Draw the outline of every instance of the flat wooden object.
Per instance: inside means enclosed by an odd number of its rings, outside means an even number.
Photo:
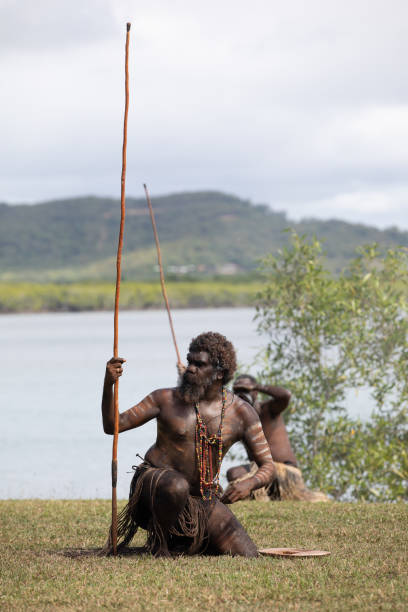
[[[260,549],[259,552],[261,555],[270,556],[293,557],[305,557],[326,556],[332,554],[328,551],[318,550],[310,550],[290,548],[266,548],[264,549]]]

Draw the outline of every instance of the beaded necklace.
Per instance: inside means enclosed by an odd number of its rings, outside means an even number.
[[[227,394],[226,388],[222,387],[222,403],[220,423],[217,433],[209,436],[206,424],[203,421],[199,411],[199,403],[195,403],[196,417],[196,435],[195,437],[197,458],[200,476],[200,491],[203,500],[211,500],[214,494],[215,498],[219,489],[219,477],[222,459],[222,431]],[[212,463],[213,448],[218,442],[218,463],[215,476],[213,472],[213,461]]]

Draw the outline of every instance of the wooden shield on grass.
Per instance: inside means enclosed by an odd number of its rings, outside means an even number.
[[[259,550],[259,554],[266,556],[294,557],[307,557],[326,556],[332,554],[328,551],[318,550],[311,550],[291,548],[265,548]]]

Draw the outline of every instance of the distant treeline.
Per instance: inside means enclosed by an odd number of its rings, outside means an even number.
[[[408,233],[392,228],[382,231],[377,228],[335,220],[321,221],[314,219],[304,219],[299,222],[289,220],[284,213],[223,193],[207,191],[175,194],[152,198],[160,239],[166,277],[184,278],[189,275],[205,280],[215,275],[228,275],[251,273],[258,267],[259,259],[287,245],[289,236],[284,230],[290,226],[300,235],[315,236],[321,241],[327,254],[326,265],[331,271],[340,272],[355,254],[356,246],[376,242],[382,247],[408,246]],[[116,271],[115,263],[120,209],[118,201],[106,198],[82,197],[31,205],[12,205],[0,204],[0,280],[6,282],[83,282],[89,280],[101,282],[114,280]],[[157,259],[150,219],[145,200],[128,197],[127,204],[123,266],[123,278],[130,281],[149,281],[157,279]]]
[[[107,310],[112,310],[114,303],[114,287],[112,283],[74,283],[68,284],[0,283],[0,313],[45,312],[65,312]],[[166,285],[172,308],[229,307],[248,306],[253,304],[256,293],[261,289],[261,282],[245,283],[231,283],[212,281],[198,281],[194,282],[170,282]],[[154,309],[163,307],[163,300],[159,283],[139,282],[125,282],[121,283],[120,302],[121,309]]]

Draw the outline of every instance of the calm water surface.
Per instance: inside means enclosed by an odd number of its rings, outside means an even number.
[[[113,317],[111,313],[97,313],[10,315],[0,317],[0,335],[3,347],[0,364],[2,374],[1,407],[2,425],[0,435],[0,498],[109,498],[111,494],[110,469],[112,437],[103,434],[100,411],[101,393],[106,361],[112,356]],[[119,325],[119,353],[128,360],[120,384],[120,411],[125,410],[156,388],[174,386],[176,382],[175,352],[171,340],[166,313],[162,311],[122,312]],[[201,332],[210,330],[222,332],[235,344],[240,364],[252,363],[259,346],[259,338],[256,333],[252,309],[175,310],[174,321],[181,354],[185,355],[191,338]],[[156,426],[153,420],[142,428],[120,434],[118,456],[118,498],[127,498],[132,465],[140,462],[135,453],[143,455],[155,440]],[[222,466],[224,475],[228,465],[228,457]],[[353,399],[353,407],[359,406]]]
[[[0,498],[77,498],[110,497],[110,469],[112,438],[103,434],[100,411],[101,392],[106,360],[112,356],[113,316],[109,313],[96,313],[11,315],[0,317],[0,335],[3,347],[0,366],[3,376],[1,399],[2,426],[0,436]],[[123,312],[120,316],[119,353],[127,359],[126,368],[120,383],[120,410],[125,410],[156,388],[174,386],[177,378],[175,353],[171,340],[166,313],[160,311]],[[181,355],[185,355],[191,338],[205,330],[221,331],[236,345],[239,362],[249,363],[254,357],[258,340],[252,320],[253,309],[218,309],[214,310],[183,310],[174,312],[174,321]],[[127,497],[131,466],[140,462],[135,453],[143,455],[155,440],[156,426],[154,420],[141,428],[120,434],[118,460],[119,466],[118,497]]]

